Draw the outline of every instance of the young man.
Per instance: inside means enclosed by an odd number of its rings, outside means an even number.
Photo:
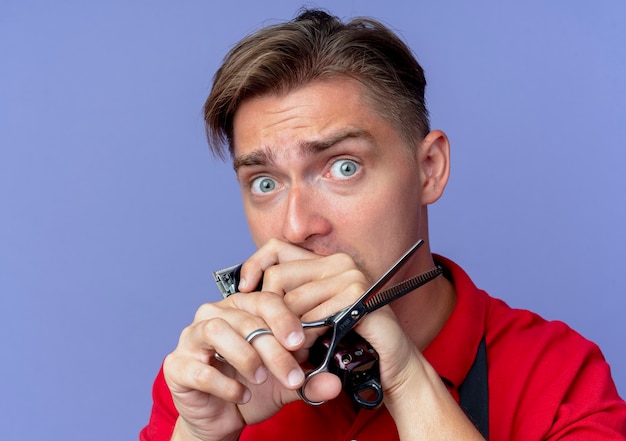
[[[149,425],[140,433],[143,440],[311,439],[372,440],[463,439],[522,440],[563,439],[605,440],[626,439],[626,404],[618,396],[607,365],[598,348],[561,323],[548,322],[527,311],[514,310],[476,288],[462,269],[447,259],[429,253],[427,207],[441,196],[449,176],[449,143],[443,131],[430,131],[424,100],[425,81],[422,70],[404,43],[379,23],[364,19],[343,23],[321,11],[306,11],[291,22],[265,28],[244,39],[228,54],[216,77],[204,110],[210,143],[219,156],[226,145],[232,158],[250,230],[258,251],[243,264],[239,292],[217,303],[201,305],[192,324],[182,332],[178,347],[167,357],[154,385],[154,406]],[[426,243],[396,277],[399,282],[440,264],[445,274],[362,319],[355,330],[377,351],[385,405],[375,410],[358,409],[342,390],[339,378],[329,373],[316,376],[305,387],[307,399],[328,402],[316,408],[302,401],[297,390],[303,385],[309,349],[324,330],[303,330],[300,322],[320,319],[352,303],[419,238]],[[271,333],[251,340],[252,331],[270,329]]]

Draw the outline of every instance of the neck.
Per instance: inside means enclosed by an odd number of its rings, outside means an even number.
[[[440,331],[453,311],[456,301],[456,294],[454,286],[446,277],[440,276],[413,292],[391,303],[392,308],[402,327],[420,351],[424,350]]]

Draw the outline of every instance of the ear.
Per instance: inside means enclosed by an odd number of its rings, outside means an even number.
[[[417,151],[417,160],[420,168],[422,187],[422,201],[423,205],[435,203],[441,196],[447,184],[450,172],[450,148],[449,141],[445,133],[439,130],[433,130],[423,139]]]

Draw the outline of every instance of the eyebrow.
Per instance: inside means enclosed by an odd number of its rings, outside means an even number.
[[[354,138],[361,138],[369,140],[373,140],[371,133],[363,129],[348,128],[337,132],[326,138],[317,140],[307,141],[300,143],[296,147],[300,155],[309,156],[320,153],[347,139]],[[241,167],[273,164],[275,157],[275,152],[269,145],[247,154],[241,155],[233,160],[233,169],[237,172]]]

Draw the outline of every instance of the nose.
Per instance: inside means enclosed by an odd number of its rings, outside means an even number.
[[[301,245],[314,240],[315,237],[324,236],[330,233],[331,229],[331,223],[328,217],[328,204],[319,192],[314,189],[302,186],[298,186],[290,189],[288,197],[282,232],[283,238],[287,241],[294,244]]]

